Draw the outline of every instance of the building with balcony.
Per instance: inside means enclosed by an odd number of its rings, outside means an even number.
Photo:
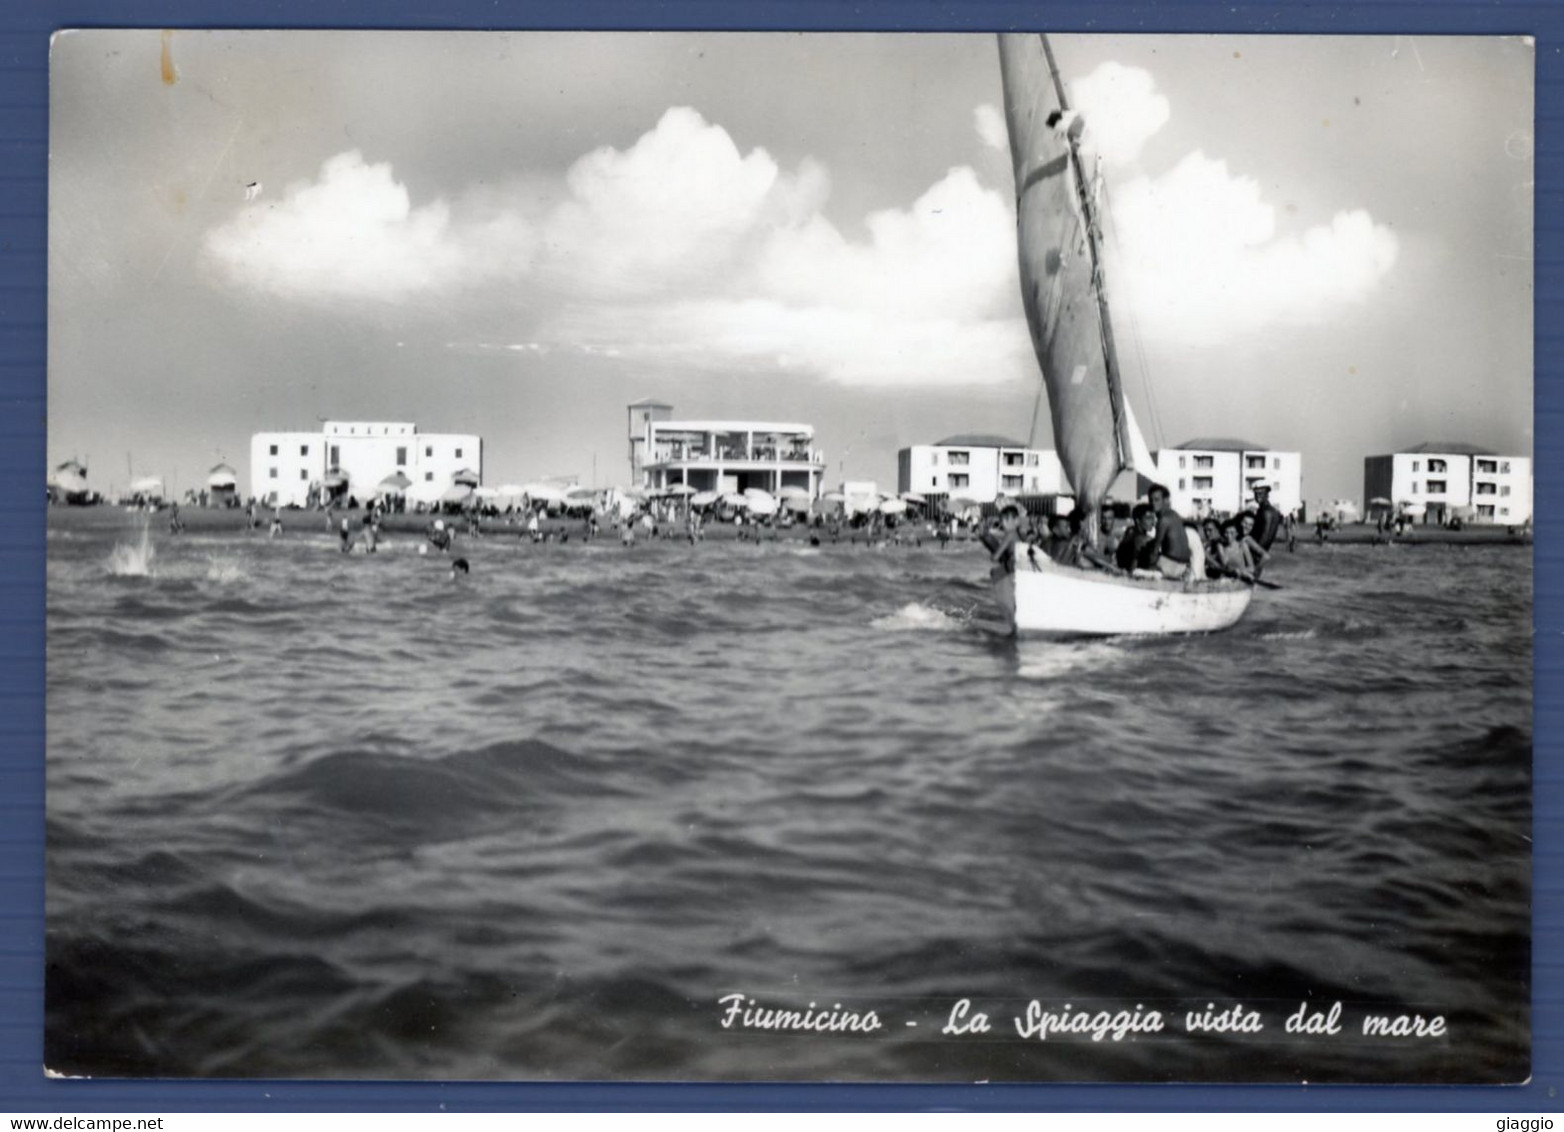
[[[1370,510],[1377,498],[1428,523],[1442,524],[1454,518],[1484,523],[1519,526],[1533,517],[1532,463],[1530,457],[1506,456],[1462,442],[1433,440],[1400,452],[1365,458],[1365,505]]]
[[[251,436],[250,495],[270,505],[304,506],[329,476],[340,476],[347,482],[341,494],[361,500],[371,499],[381,481],[399,471],[415,484],[423,483],[448,488],[457,472],[470,471],[482,480],[482,440],[477,435],[420,433],[412,422],[348,422],[328,421],[316,432],[268,432]]]
[[[814,430],[809,424],[732,420],[674,420],[672,405],[649,399],[628,406],[631,477],[635,485],[656,489],[684,483],[698,491],[741,492],[755,487],[774,494],[786,486],[804,489],[812,499],[818,496],[825,467],[824,455],[813,446]]]
[[[1269,449],[1245,440],[1226,438],[1198,438],[1156,453],[1157,480],[1169,489],[1173,509],[1188,518],[1236,514],[1252,506],[1254,489],[1263,484],[1271,489],[1271,504],[1285,514],[1295,512],[1302,504],[1301,453]],[[1142,477],[1142,490],[1149,486],[1148,477]]]
[[[1066,494],[1070,491],[1055,451],[1030,449],[1018,441],[989,434],[958,434],[929,445],[917,445],[901,449],[898,454],[898,492],[912,492],[928,497],[962,496],[980,503],[992,503],[1000,494],[1012,497]]]

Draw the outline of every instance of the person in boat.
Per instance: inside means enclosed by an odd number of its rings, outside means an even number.
[[[429,544],[441,552],[448,551],[452,543],[452,534],[442,519],[435,519],[425,534]]]
[[[1192,558],[1184,521],[1171,506],[1169,488],[1160,484],[1153,484],[1148,491],[1148,500],[1156,517],[1156,555],[1155,568],[1168,579],[1181,580],[1190,576]]]
[[[1223,525],[1223,543],[1219,553],[1219,567],[1223,575],[1240,579],[1251,584],[1258,580],[1260,566],[1269,556],[1268,552],[1244,532],[1244,523],[1239,519],[1233,519]]]
[[[1284,518],[1280,511],[1270,503],[1270,485],[1263,483],[1255,484],[1253,491],[1255,501],[1254,526],[1251,536],[1265,551],[1269,552],[1278,535],[1282,532],[1285,522]]]
[[[1060,565],[1089,570],[1114,570],[1115,562],[1097,549],[1088,538],[1084,529],[1085,515],[1077,508],[1067,516],[1056,517],[1054,521],[1056,533],[1061,526],[1067,534],[1063,544],[1050,551],[1050,557]]]
[[[1133,508],[1130,528],[1122,536],[1115,555],[1116,566],[1125,573],[1131,573],[1138,569],[1154,568],[1155,562],[1156,534],[1156,517],[1149,503],[1140,503]]]

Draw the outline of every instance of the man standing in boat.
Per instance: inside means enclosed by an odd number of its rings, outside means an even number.
[[[1250,535],[1264,550],[1269,551],[1284,525],[1284,519],[1279,510],[1270,503],[1270,485],[1260,482],[1253,489],[1256,508],[1254,519],[1255,525]]]
[[[1191,553],[1183,519],[1171,507],[1169,489],[1162,484],[1153,484],[1148,491],[1148,500],[1156,517],[1156,568],[1168,579],[1183,580],[1191,574]]]

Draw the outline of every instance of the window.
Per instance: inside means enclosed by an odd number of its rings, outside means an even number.
[[[275,467],[269,467],[269,478],[274,479],[278,478],[278,469]]]
[[[1496,485],[1490,482],[1480,482],[1476,484],[1476,495],[1493,495],[1497,494]]]
[[[1416,473],[1420,471],[1420,461],[1414,460],[1411,464],[1411,468],[1412,472]],[[1416,489],[1414,485],[1414,492]]]
[[[951,451],[949,454],[949,463],[953,466],[967,466],[969,463],[969,453],[965,451]]]
[[[1195,490],[1210,490],[1214,489],[1214,477],[1206,476],[1195,476],[1193,482]]]
[[[1210,469],[1214,467],[1214,457],[1207,455],[1205,456],[1198,456],[1194,457],[1194,467],[1197,469]]]
[[[1496,460],[1479,459],[1476,463],[1476,469],[1479,474],[1496,474],[1498,465]]]
[[[1265,456],[1248,455],[1245,459],[1246,468],[1262,470],[1265,468]]]
[[[1490,505],[1477,506],[1477,514],[1482,518],[1492,519],[1494,516],[1494,507]]]
[[[1023,454],[1019,453],[1005,453],[1003,456],[1003,462],[1006,467],[1018,467],[1023,465]]]
[[[969,477],[967,474],[953,473],[949,476],[951,488],[959,488],[969,486]]]
[[[308,481],[308,471],[305,469],[300,469],[300,475],[299,477],[301,481]]]
[[[1410,490],[1411,494],[1415,495],[1419,494],[1419,485],[1418,481],[1412,481]]]
[[[396,458],[395,462],[398,467],[406,466],[407,460],[407,449],[404,445],[396,449]]]
[[[1502,497],[1507,497],[1511,494],[1511,489],[1509,485],[1502,485],[1499,490],[1499,495]]]
[[[1447,471],[1446,461],[1439,459],[1429,459],[1427,471],[1433,473],[1443,473]]]
[[[340,462],[340,451],[338,445],[331,445],[329,453],[331,465],[338,465]]]
[[[1279,457],[1273,457],[1273,470],[1280,470],[1281,466],[1281,461]]]
[[[307,457],[309,453],[309,447],[306,443],[306,445],[301,445],[300,450],[300,455],[303,457]]]
[[[425,472],[425,482],[432,482],[433,478],[433,472]]]
[[[1501,474],[1509,474],[1511,470],[1510,463],[1511,462],[1505,461],[1500,463],[1500,470]]]
[[[269,456],[277,456],[279,451],[279,446],[275,444],[269,445]]]
[[[1002,487],[1007,490],[1011,490],[1020,491],[1023,485],[1023,477],[1020,475],[1006,475],[1002,477]]]
[[[425,453],[426,458],[433,456],[433,450],[432,446],[426,446]]]
[[[1181,477],[1178,481],[1178,488],[1181,492],[1186,490],[1186,479]]]
[[[1508,517],[1510,513],[1509,507],[1501,507],[1499,510],[1499,515]]]
[[[352,426],[350,429],[350,435],[356,435],[356,426]]]
[[[1446,493],[1446,481],[1442,480],[1428,480],[1426,487],[1426,492],[1430,495]]]
[[[934,474],[931,478],[931,487],[938,487],[938,476]]]
[[[1031,489],[1035,492],[1039,490],[1039,478],[1035,475],[1031,477]]]
[[[458,459],[462,458],[463,452],[461,448],[456,448],[454,451],[454,456]]]
[[[1027,459],[1027,465],[1030,467],[1037,467],[1039,463],[1039,457],[1037,453],[1029,453]]]
[[[931,451],[931,465],[937,466],[939,463],[939,458],[940,454],[938,448]]]
[[[1178,459],[1178,467],[1183,470],[1186,466],[1186,458],[1184,455],[1180,455]]]

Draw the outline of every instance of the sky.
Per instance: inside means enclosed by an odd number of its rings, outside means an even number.
[[[99,491],[155,474],[181,492],[225,460],[246,480],[252,432],[317,429],[320,419],[414,421],[422,431],[481,434],[489,484],[571,475],[599,487],[628,480],[628,403],[657,396],[682,416],[812,423],[830,483],[863,478],[894,488],[897,449],[968,431],[1053,443],[1019,298],[1012,185],[995,39],[985,35],[99,31],[62,32],[51,49],[48,460],[85,459]],[[1109,238],[1108,283],[1126,389],[1153,448],[1222,435],[1303,454],[1304,500],[1362,499],[1363,458],[1431,440],[1463,440],[1517,456],[1532,453],[1534,46],[1519,38],[1054,36],[1054,51],[1103,173]]]

